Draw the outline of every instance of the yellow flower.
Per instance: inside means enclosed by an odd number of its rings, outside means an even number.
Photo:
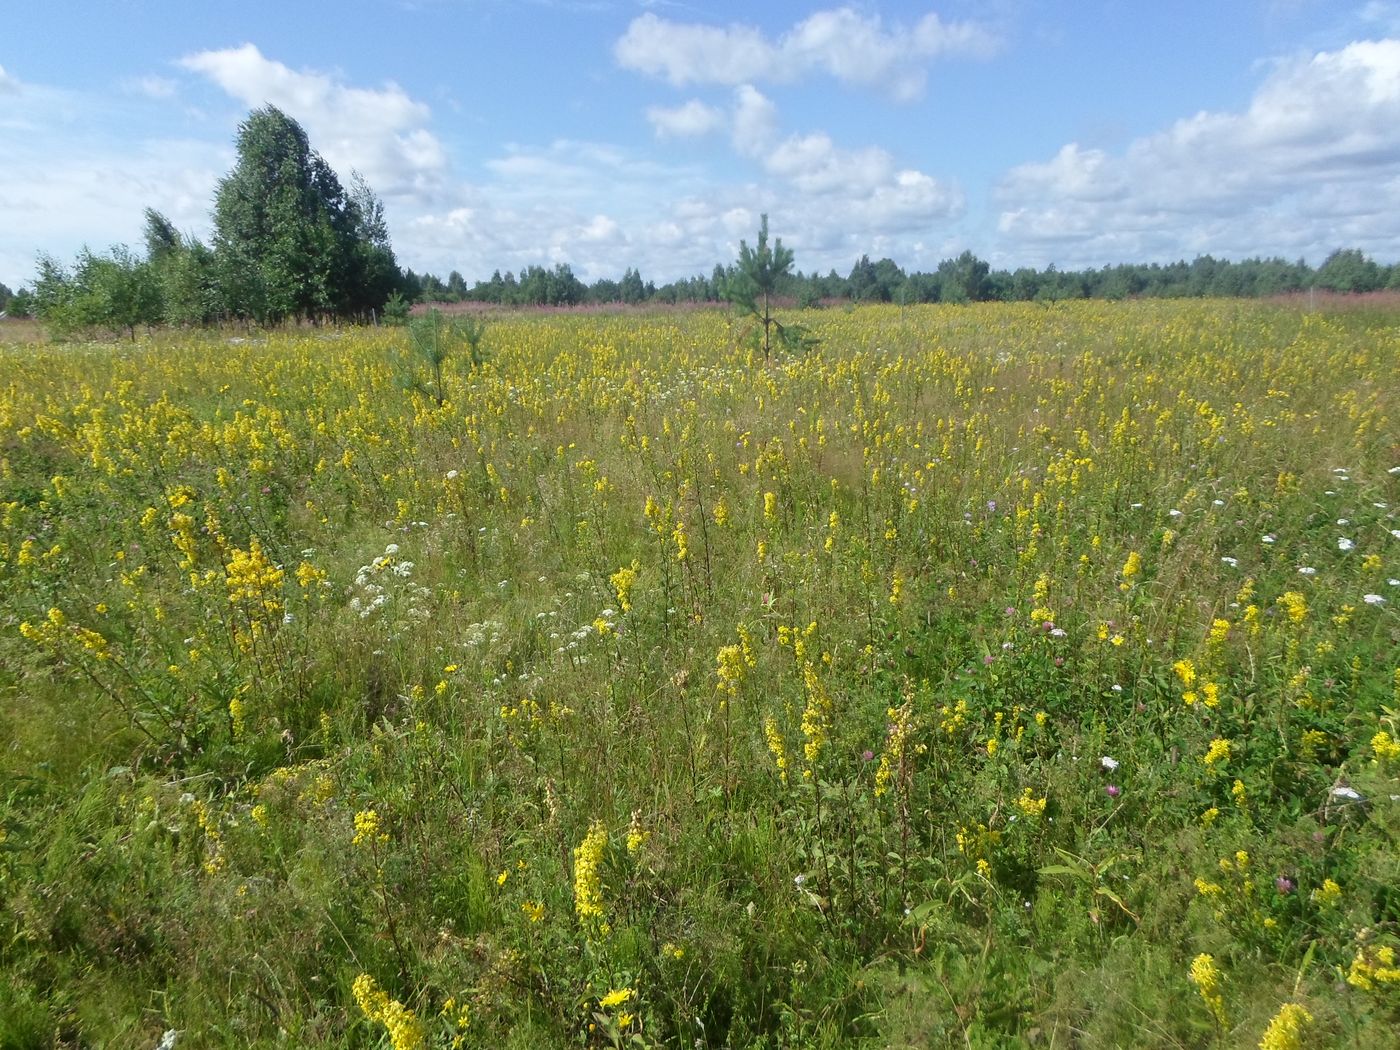
[[[1400,742],[1393,738],[1389,732],[1383,730],[1376,733],[1371,740],[1371,745],[1375,761],[1379,763],[1400,760]]]
[[[412,1011],[397,1000],[391,1000],[369,974],[361,974],[352,983],[352,992],[361,1010],[369,1021],[386,1025],[392,1050],[418,1050],[425,1045],[426,1031],[423,1024]]]
[[[620,608],[624,614],[632,610],[631,593],[638,576],[637,562],[630,566],[621,568],[610,577],[610,581],[618,600]]]
[[[1223,977],[1213,957],[1206,953],[1200,953],[1193,959],[1189,973],[1189,979],[1195,984],[1202,999],[1222,1029],[1227,1025],[1222,989]]]
[[[640,811],[633,811],[626,838],[626,848],[629,854],[637,854],[650,836],[650,832],[643,829],[640,820]]]
[[[542,902],[526,901],[521,904],[521,911],[531,923],[538,923],[542,921],[545,916],[546,910]]]
[[[1140,573],[1142,562],[1141,554],[1133,550],[1128,556],[1122,569],[1122,578],[1125,586],[1130,586],[1136,576]]]
[[[1287,614],[1291,623],[1300,624],[1306,619],[1307,611],[1307,603],[1305,598],[1301,593],[1294,591],[1284,593],[1276,602],[1283,607]]]
[[[1037,818],[1043,815],[1047,804],[1047,797],[1036,798],[1032,789],[1027,787],[1016,801],[1016,805],[1025,816],[1032,818]]]
[[[1359,948],[1348,971],[1347,982],[1354,987],[1368,991],[1375,991],[1377,985],[1400,985],[1400,967],[1396,966],[1397,959],[1395,949],[1387,944],[1373,948],[1363,947]]]
[[[765,718],[764,727],[765,737],[768,748],[774,758],[781,782],[785,784],[788,782],[788,761],[783,738],[776,721],[772,716]]]
[[[1329,877],[1324,880],[1321,886],[1314,890],[1311,895],[1312,901],[1322,907],[1329,907],[1339,902],[1342,896],[1342,890],[1338,883]]]
[[[368,809],[357,812],[354,817],[354,823],[355,833],[352,840],[352,844],[358,846],[370,846],[388,842],[389,836],[386,831],[382,830],[380,819],[375,809]]]
[[[608,833],[602,821],[594,821],[590,826],[582,843],[573,850],[575,870],[574,888],[576,912],[579,918],[588,926],[601,926],[605,915],[604,908],[601,867],[608,842]]]
[[[1231,744],[1229,740],[1221,738],[1215,738],[1211,743],[1203,759],[1203,763],[1212,770],[1219,764],[1228,762],[1231,757]]]
[[[621,1005],[631,1000],[635,994],[635,989],[628,987],[611,990],[599,1000],[600,1007],[607,1009]]]
[[[1260,1050],[1304,1050],[1305,1044],[1303,1038],[1305,1030],[1313,1021],[1312,1015],[1300,1005],[1293,1003],[1287,1003],[1282,1006],[1270,1023],[1258,1045]]]

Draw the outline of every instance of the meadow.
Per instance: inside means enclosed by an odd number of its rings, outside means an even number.
[[[1400,1015],[1400,312],[1231,301],[860,307],[803,314],[819,346],[801,357],[756,358],[723,312],[492,316],[479,361],[449,355],[439,404],[395,329],[156,335],[132,343],[0,346],[0,1047],[542,1047],[546,1046],[1393,1047]]]

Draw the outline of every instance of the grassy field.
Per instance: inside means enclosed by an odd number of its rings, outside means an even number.
[[[817,351],[766,365],[738,349],[724,314],[493,316],[483,366],[449,360],[443,404],[411,391],[400,331],[164,336],[131,344],[11,346],[0,363],[0,1047],[153,1047],[172,1030],[180,1047],[918,1046],[1379,1048],[1396,1045],[1400,988],[1400,310],[1305,311],[1306,304],[1145,303],[855,309],[809,313]]]

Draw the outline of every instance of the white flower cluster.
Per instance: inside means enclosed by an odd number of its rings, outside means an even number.
[[[428,587],[412,584],[397,584],[398,580],[409,581],[415,567],[413,562],[398,557],[400,549],[397,543],[389,543],[383,553],[358,569],[353,584],[353,592],[347,605],[364,620],[377,614],[397,595],[406,600],[404,614],[407,618],[418,621],[426,620],[429,616],[417,603],[432,596]]]

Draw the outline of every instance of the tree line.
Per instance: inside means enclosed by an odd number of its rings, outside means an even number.
[[[1053,301],[1084,298],[1115,299],[1138,297],[1261,297],[1318,290],[1352,294],[1400,288],[1400,265],[1380,266],[1358,249],[1338,249],[1315,269],[1302,259],[1260,258],[1231,261],[1206,255],[1169,264],[1124,264],[1079,270],[1022,268],[996,270],[969,251],[943,261],[932,272],[907,272],[888,257],[874,262],[864,255],[847,274],[793,271],[778,278],[774,295],[803,307],[825,302],[960,303],[979,301]],[[586,285],[564,263],[551,270],[532,266],[518,274],[496,270],[490,279],[469,285],[455,269],[445,281],[432,274],[406,273],[408,292],[416,302],[480,302],[515,306],[705,302],[725,302],[736,275],[736,265],[717,264],[709,276],[700,275],[658,285],[630,267],[621,280],[603,278]]]

